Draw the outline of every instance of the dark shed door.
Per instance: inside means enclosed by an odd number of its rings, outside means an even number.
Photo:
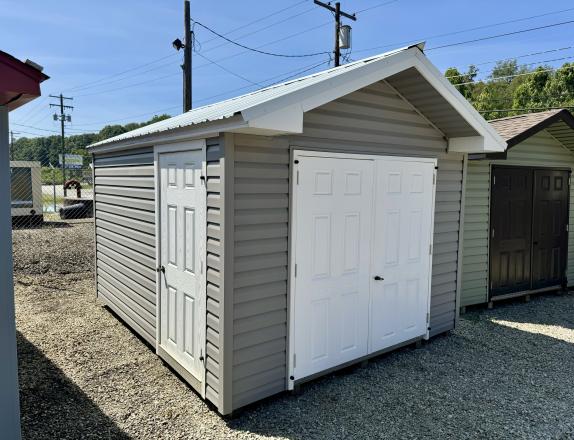
[[[568,231],[567,233],[569,192],[568,181],[569,176],[568,171],[536,169],[534,173],[533,220],[532,233],[533,237],[532,258],[532,290],[561,284],[564,280],[564,276],[566,268]]]
[[[532,170],[525,168],[517,168],[494,167],[492,175],[491,190],[492,201],[491,206],[490,272],[491,288],[491,296],[502,295],[529,289],[531,281],[530,266],[532,214]]]

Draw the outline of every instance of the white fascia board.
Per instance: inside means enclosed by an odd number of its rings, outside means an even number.
[[[469,136],[467,137],[454,137],[448,139],[448,152],[470,153],[491,152],[496,152],[488,149],[485,143],[485,138],[482,136]],[[497,152],[501,150],[496,150]]]
[[[262,131],[274,134],[297,133],[303,133],[303,113],[304,113],[300,104],[295,104],[274,112],[269,112],[254,118],[248,119],[248,125],[250,129],[256,129],[252,132]]]
[[[477,144],[475,148],[472,152],[504,152],[507,146],[506,142],[496,131],[476,110],[440,72],[430,61],[424,54],[418,51],[415,55],[418,61],[416,67],[419,72],[453,107],[477,132],[484,139]],[[455,144],[466,145],[466,141],[458,141],[452,142],[454,149],[449,148],[449,151],[470,152],[465,150],[457,150]]]
[[[416,48],[412,48],[400,53],[389,56],[349,70],[327,79],[246,109],[241,112],[245,120],[249,122],[249,126],[261,126],[268,129],[274,128],[279,131],[297,134],[303,132],[303,113],[318,107],[412,67],[416,61],[414,54],[420,50]],[[277,123],[275,127],[271,127],[271,123]]]
[[[229,131],[235,131],[249,126],[242,118],[238,115],[231,118],[208,122],[201,124],[158,132],[114,142],[113,142],[86,148],[88,152],[94,154],[100,154],[133,149],[157,145],[218,136],[220,132]]]

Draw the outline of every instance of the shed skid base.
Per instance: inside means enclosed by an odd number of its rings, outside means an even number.
[[[363,363],[382,355],[413,344],[422,343],[424,335],[405,341],[401,343],[367,355],[328,369],[294,381],[294,387],[300,386],[300,385],[318,378],[344,369],[349,367],[358,366],[365,366]]]
[[[532,293],[533,294],[543,293],[547,292],[558,291],[562,289],[562,285],[557,285],[553,286],[547,287],[544,288],[519,292],[512,293],[504,295],[492,296],[489,303],[489,308],[492,308],[491,303],[508,299],[516,298],[520,297],[524,297],[524,301],[526,302],[530,301]]]

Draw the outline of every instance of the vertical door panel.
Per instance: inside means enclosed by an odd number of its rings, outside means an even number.
[[[433,228],[434,196],[433,176],[434,172],[434,163],[376,159],[376,180],[375,217],[371,282],[371,290],[372,298],[371,311],[370,351],[375,352],[427,333],[427,315],[430,298],[431,259],[430,248]],[[376,280],[375,275],[382,279]]]
[[[568,171],[536,169],[534,175],[532,258],[532,288],[536,289],[563,284],[566,267],[568,234],[567,230],[569,189],[568,181],[569,175]]]
[[[490,293],[492,297],[530,289],[531,266],[530,262],[531,246],[532,212],[532,170],[527,168],[493,167],[491,185],[490,246],[490,280],[491,284]]]
[[[160,220],[161,263],[165,270],[160,279],[161,288],[160,309],[160,346],[183,367],[198,379],[203,380],[203,370],[201,360],[205,326],[204,296],[203,267],[205,215],[205,190],[201,182],[201,171],[204,153],[200,150],[160,154]]]
[[[295,248],[296,276],[294,284],[294,343],[296,359],[294,370],[296,380],[358,358],[367,354],[368,330],[370,248],[373,190],[373,161],[317,157],[301,157],[298,166],[299,177],[296,186]]]

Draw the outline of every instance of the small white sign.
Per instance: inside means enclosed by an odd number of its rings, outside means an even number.
[[[74,154],[66,154],[65,157],[65,168],[81,169],[83,166],[83,156]],[[62,156],[60,153],[59,158],[59,162],[61,166],[62,164]]]

